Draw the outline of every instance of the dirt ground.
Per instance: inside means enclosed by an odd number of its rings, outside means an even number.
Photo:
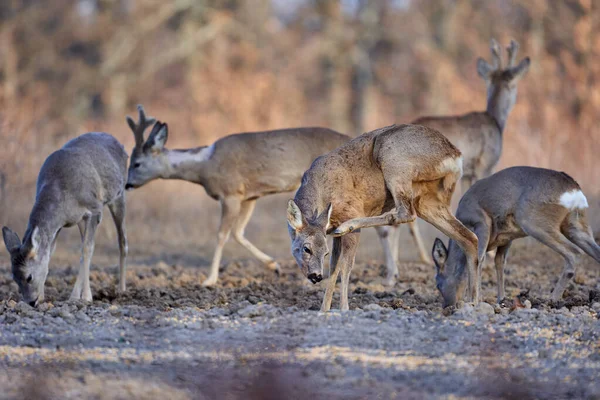
[[[178,248],[171,243],[148,250],[135,249],[130,257],[127,294],[115,294],[117,247],[97,245],[91,279],[94,303],[67,302],[78,268],[78,242],[72,236],[59,243],[46,285],[47,302],[36,310],[19,301],[6,253],[0,256],[0,398],[19,399],[98,398],[248,399],[395,398],[569,398],[600,399],[600,267],[585,255],[562,302],[551,304],[547,298],[563,266],[559,257],[543,247],[526,241],[514,246],[506,269],[507,300],[491,314],[466,307],[453,314],[443,312],[434,283],[434,267],[414,262],[402,262],[400,281],[392,288],[381,286],[385,269],[378,258],[380,247],[372,234],[361,245],[363,250],[351,277],[350,313],[319,313],[323,287],[305,280],[289,256],[281,257],[282,272],[278,277],[238,249],[228,255],[217,288],[201,288],[212,253],[210,246]],[[483,286],[484,300],[495,304],[495,276],[491,263],[484,267]],[[531,303],[532,308],[514,308],[515,298],[522,304]],[[287,238],[280,235],[278,246],[289,246]],[[332,306],[340,307],[337,293]]]

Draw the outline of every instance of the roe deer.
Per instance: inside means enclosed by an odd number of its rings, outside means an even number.
[[[552,300],[560,300],[568,281],[574,276],[576,256],[582,250],[600,263],[600,248],[594,240],[587,218],[588,203],[577,182],[564,173],[546,169],[529,167],[511,167],[503,170],[489,177],[478,181],[467,191],[460,201],[457,212],[457,218],[477,235],[479,264],[481,267],[487,251],[496,249],[495,262],[498,284],[497,301],[504,299],[504,267],[508,251],[513,240],[527,236],[531,236],[560,254],[565,260],[564,269],[552,293]],[[444,299],[444,306],[453,305],[461,299],[465,280],[464,272],[465,256],[463,251],[454,240],[450,240],[447,250],[440,238],[435,240],[432,253],[437,269],[436,283]]]
[[[515,64],[519,45],[513,39],[507,48],[508,64],[504,67],[501,48],[493,38],[491,42],[492,66],[480,57],[477,62],[477,70],[480,77],[485,81],[487,88],[487,109],[483,112],[474,112],[459,116],[437,117],[422,117],[414,121],[413,124],[428,126],[441,132],[460,150],[463,156],[463,176],[461,180],[461,192],[464,193],[475,181],[491,175],[500,158],[502,150],[503,133],[508,116],[516,102],[518,81],[527,73],[531,61],[527,56],[517,65]],[[381,227],[377,230],[383,244],[388,272],[386,283],[393,284],[398,273],[397,263],[399,229],[390,227]],[[422,261],[431,265],[431,261],[424,246],[416,221],[409,223],[410,234],[415,241]]]
[[[404,223],[415,220],[418,216],[436,227],[445,234],[458,242],[468,255],[471,282],[476,283],[477,251],[477,238],[452,215],[449,209],[451,197],[462,172],[462,159],[460,151],[455,147],[440,133],[430,128],[414,125],[394,125],[363,134],[333,151],[316,159],[303,176],[301,185],[294,198],[288,202],[288,229],[290,234],[292,253],[303,274],[314,283],[322,281],[324,258],[328,253],[326,233],[335,235],[330,264],[331,273],[322,305],[321,311],[329,311],[338,273],[342,273],[341,286],[341,310],[348,310],[348,291],[349,279],[358,243],[360,228]],[[478,298],[477,287],[472,285],[470,293],[474,300]]]
[[[97,227],[101,220],[104,205],[108,205],[117,229],[120,253],[119,274],[119,291],[125,291],[127,244],[125,225],[125,199],[124,192],[127,170],[127,154],[121,144],[109,134],[93,132],[84,134],[68,142],[60,149],[51,154],[45,161],[38,175],[36,197],[22,244],[17,234],[6,227],[3,228],[3,236],[6,247],[10,254],[13,276],[25,301],[34,307],[44,300],[44,286],[48,271],[49,260],[54,251],[58,234],[63,227],[78,226],[83,244],[79,273],[70,299],[92,300],[89,278],[89,268],[94,249],[94,238]]]
[[[179,179],[202,185],[209,196],[221,203],[221,222],[217,238],[217,243],[208,278],[203,282],[204,287],[216,284],[223,248],[232,231],[235,240],[269,268],[278,271],[279,267],[275,260],[255,247],[244,235],[244,230],[252,214],[257,199],[266,195],[296,190],[299,186],[302,175],[316,157],[336,148],[351,138],[329,129],[316,127],[233,134],[220,139],[208,146],[182,150],[170,150],[165,148],[168,136],[167,124],[157,122],[145,142],[143,133],[147,125],[143,107],[138,105],[140,123],[136,124],[129,116],[127,120],[134,133],[136,143],[132,153],[126,189],[137,188],[155,179]]]

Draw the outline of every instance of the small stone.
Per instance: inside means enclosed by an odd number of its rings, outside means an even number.
[[[53,304],[49,302],[44,302],[46,303],[43,303],[38,306],[38,310],[41,312],[46,312],[54,307],[54,305]]]
[[[32,307],[28,304],[24,302],[20,302],[16,304],[15,309],[16,312],[21,314],[25,314],[29,312],[33,311],[33,307]]]
[[[531,309],[532,307],[532,303],[531,305],[530,299],[529,301],[528,299],[524,301],[523,304],[524,305],[526,309]]]
[[[273,306],[261,304],[256,305],[251,305],[237,311],[237,313],[240,317],[251,318],[264,315],[268,312],[272,311],[274,308]]]
[[[595,311],[600,311],[600,302],[595,302],[593,303],[591,308]]]
[[[381,311],[382,309],[383,308],[379,305],[374,303],[364,306],[363,309],[365,311]]]
[[[13,301],[15,300],[12,300],[12,299],[8,301],[6,305],[7,305],[7,308],[12,309],[16,308],[17,302]]]
[[[488,315],[494,315],[495,313],[494,307],[488,303],[484,302],[480,302],[476,308],[475,307],[475,311],[479,314]]]

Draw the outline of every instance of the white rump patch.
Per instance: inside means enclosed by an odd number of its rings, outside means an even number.
[[[456,158],[447,158],[442,161],[438,167],[439,172],[452,172],[460,174],[461,177],[463,173],[463,158],[464,157],[460,156]]]
[[[571,190],[573,191],[566,192],[562,194],[559,201],[561,205],[568,209],[579,209],[588,208],[588,204],[587,200],[585,196],[581,190]]]

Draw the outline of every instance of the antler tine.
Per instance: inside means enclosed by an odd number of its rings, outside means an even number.
[[[129,116],[127,119],[128,123],[134,134],[136,145],[136,147],[142,147],[144,140],[144,131],[150,126],[156,122],[155,118],[146,116],[143,106],[140,103],[137,107],[138,111],[138,121],[137,125]]]
[[[515,40],[511,40],[510,44],[507,48],[508,58],[508,63],[507,67],[509,68],[514,66],[516,61],[516,57],[519,49],[519,45]]]
[[[502,69],[503,67],[503,62],[502,55],[500,47],[498,43],[495,39],[492,38],[491,41],[490,47],[492,55],[493,65],[494,69]]]

